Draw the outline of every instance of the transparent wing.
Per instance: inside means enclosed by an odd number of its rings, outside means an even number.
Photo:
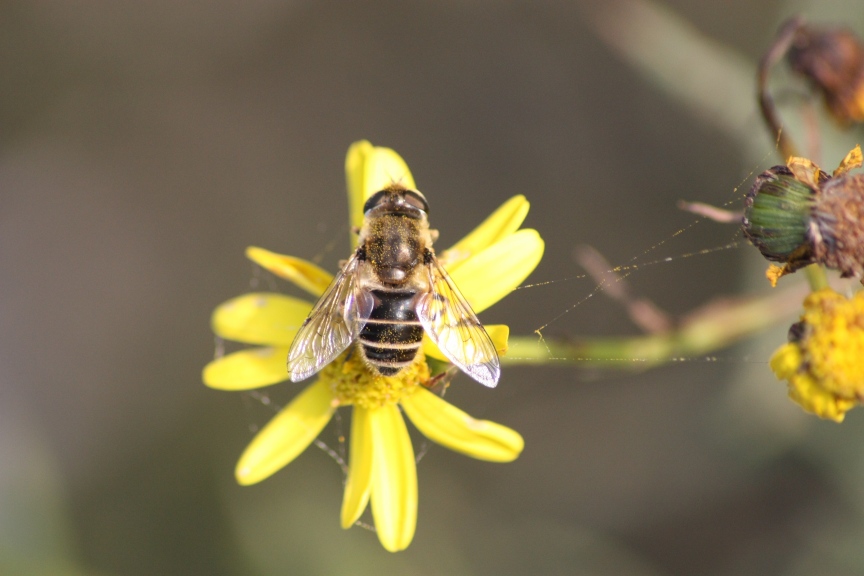
[[[419,299],[416,309],[417,315],[425,331],[449,360],[478,382],[490,387],[496,386],[500,373],[500,365],[497,352],[491,339],[467,302],[438,261],[433,258],[427,269],[431,290]]]
[[[371,312],[371,296],[359,288],[357,280],[360,262],[354,253],[319,300],[298,332],[290,348],[288,358],[288,369],[291,380],[297,382],[307,378],[332,361],[353,342]]]

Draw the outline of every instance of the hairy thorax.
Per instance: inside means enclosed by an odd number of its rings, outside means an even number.
[[[367,224],[364,245],[367,259],[379,280],[385,284],[396,285],[406,282],[415,268],[422,262],[424,248],[428,247],[429,243],[428,225],[423,221],[398,215],[386,215],[375,219]]]

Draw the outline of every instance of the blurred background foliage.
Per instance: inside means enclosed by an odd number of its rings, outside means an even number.
[[[407,552],[389,555],[366,530],[338,528],[342,473],[323,451],[311,450],[263,484],[241,489],[232,478],[236,457],[273,411],[249,396],[207,390],[199,373],[214,352],[208,317],[215,304],[253,288],[291,290],[255,269],[242,255],[249,244],[317,260],[331,270],[348,254],[343,161],[348,144],[363,137],[401,152],[429,200],[442,247],[452,243],[508,197],[524,192],[533,204],[528,220],[547,240],[546,256],[531,281],[579,277],[573,248],[591,243],[614,264],[647,261],[723,245],[741,236],[735,228],[704,221],[673,238],[697,218],[674,208],[679,198],[721,205],[743,195],[749,177],[780,160],[756,110],[755,65],[783,19],[795,13],[864,31],[864,14],[855,0],[686,2],[353,2],[81,2],[67,3],[0,1],[0,574],[80,576],[144,575],[399,574],[785,575],[864,574],[864,417],[853,411],[843,425],[820,421],[794,407],[766,367],[770,352],[785,339],[786,326],[717,354],[714,363],[698,358],[639,373],[549,366],[508,368],[495,391],[458,377],[447,398],[477,416],[503,422],[524,434],[527,450],[513,465],[484,464],[433,446],[419,466],[420,502],[418,534]],[[741,242],[739,248],[640,268],[628,278],[633,290],[677,317],[721,295],[769,290],[758,253]],[[482,317],[527,335],[591,293],[592,281],[575,279],[517,291]],[[576,307],[543,331],[547,337],[638,334],[620,305],[597,296]],[[833,168],[862,134],[840,132],[823,121],[822,161]],[[284,383],[266,391],[281,404],[299,389]],[[323,438],[338,449],[339,427],[330,427]]]

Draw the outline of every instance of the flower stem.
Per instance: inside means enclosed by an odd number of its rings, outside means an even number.
[[[814,292],[824,288],[828,287],[828,282],[825,268],[819,264],[812,264],[804,268],[811,290]]]
[[[798,312],[805,290],[803,286],[797,285],[781,291],[773,291],[768,295],[735,300],[725,299],[713,302],[689,315],[673,330],[663,333],[631,337],[553,339],[542,336],[514,336],[509,339],[507,355],[500,359],[506,365],[571,364],[597,367],[630,366],[636,369],[647,368],[687,358],[698,357],[730,345],[737,341],[787,319]]]

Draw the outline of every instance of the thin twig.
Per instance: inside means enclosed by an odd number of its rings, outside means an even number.
[[[720,223],[733,223],[740,224],[743,217],[743,211],[731,211],[705,203],[697,202],[691,202],[680,200],[677,205],[679,209],[701,216]]]
[[[578,263],[595,281],[603,290],[606,295],[625,306],[631,321],[647,333],[653,334],[667,332],[671,328],[673,323],[669,316],[647,298],[634,297],[623,277],[616,273],[607,260],[593,247],[586,245],[580,245],[574,251],[574,257]]]
[[[768,89],[768,80],[771,69],[785,56],[791,46],[796,33],[805,24],[802,17],[794,17],[786,22],[781,28],[779,33],[774,42],[760,61],[757,79],[758,94],[760,107],[764,120],[775,137],[780,151],[785,160],[792,156],[797,156],[796,147],[783,128],[781,120],[773,99]]]

